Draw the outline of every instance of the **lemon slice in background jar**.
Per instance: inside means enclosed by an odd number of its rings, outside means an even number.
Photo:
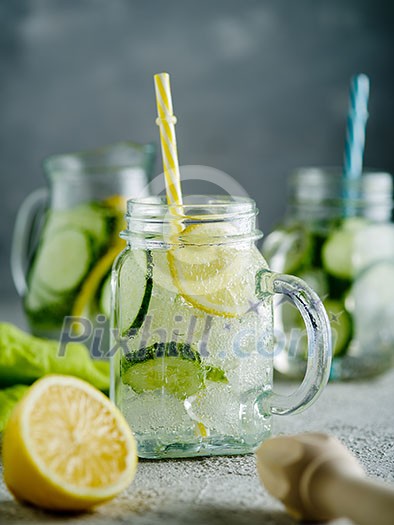
[[[246,242],[242,245],[236,242],[237,228],[228,224],[214,224],[208,223],[187,226],[180,236],[181,243],[171,248],[167,255],[170,272],[174,283],[179,292],[187,302],[209,314],[227,317],[239,317],[246,313],[255,299],[255,272],[264,265],[264,260],[254,245]]]
[[[125,246],[125,242],[119,237],[119,233],[125,226],[124,215],[126,207],[126,199],[119,195],[115,195],[106,199],[103,204],[112,210],[113,232],[107,250],[93,267],[85,279],[74,302],[71,315],[78,317],[91,315],[91,311],[95,306],[108,317],[110,313],[109,303],[110,293],[110,272],[115,259]],[[94,305],[96,299],[98,304]]]
[[[82,285],[78,295],[74,303],[71,315],[78,317],[90,314],[90,307],[100,288],[105,282],[108,275],[112,267],[112,265],[120,250],[120,246],[114,246],[98,261],[91,271]],[[108,312],[102,312],[106,314]]]
[[[4,478],[7,486],[17,499],[47,509],[61,511],[85,510],[113,498],[126,488],[134,478],[137,465],[137,452],[135,440],[128,425],[119,410],[101,392],[82,380],[69,376],[51,375],[37,381],[15,408],[7,424],[3,439],[3,454]]]

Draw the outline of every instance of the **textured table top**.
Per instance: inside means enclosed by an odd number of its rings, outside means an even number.
[[[269,496],[260,483],[257,476],[254,455],[245,456],[204,458],[186,460],[140,461],[136,479],[126,492],[115,500],[90,513],[73,516],[58,516],[45,513],[17,503],[6,489],[0,471],[0,524],[23,524],[34,523],[78,525],[91,525],[131,523],[135,525],[189,525],[289,525],[295,523],[284,511],[282,505]],[[274,418],[273,433],[293,433],[311,430],[328,432],[340,438],[356,456],[370,476],[394,483],[394,369],[380,377],[362,382],[329,384],[315,405],[300,415]],[[13,321],[23,327],[24,323],[19,307],[2,302],[0,306],[0,319]],[[288,383],[278,383],[276,388],[288,393],[295,385]],[[334,525],[349,525],[348,520],[336,520]]]
[[[267,494],[260,484],[256,472],[254,455],[247,456],[202,458],[186,460],[140,461],[136,479],[127,492],[112,502],[88,514],[61,517],[41,512],[15,502],[0,480],[0,523],[8,524],[25,523],[66,523],[71,525],[88,524],[92,525],[130,523],[134,525],[161,524],[252,525],[256,524],[287,525],[295,523],[283,510],[282,506]],[[370,476],[394,483],[394,369],[379,378],[363,382],[329,384],[317,403],[306,412],[297,416],[277,417],[274,423],[274,433],[293,433],[308,430],[316,430],[329,432],[337,436],[350,448],[360,461]],[[335,525],[349,524],[348,520],[336,520]],[[279,384],[281,390],[290,388],[289,384]]]

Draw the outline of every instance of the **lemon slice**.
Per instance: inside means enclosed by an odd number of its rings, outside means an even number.
[[[62,511],[84,510],[113,498],[128,486],[135,476],[137,461],[136,443],[129,427],[118,409],[100,392],[86,382],[70,376],[50,375],[36,382],[13,411],[5,430],[3,440],[3,454],[4,478],[7,486],[17,499],[47,509]]]
[[[105,204],[110,207],[118,211],[123,214],[125,214],[127,207],[127,199],[124,195],[115,194],[106,198],[104,201]]]
[[[127,201],[125,197],[118,195],[113,195],[105,200],[104,203],[118,213],[117,224],[114,230],[115,233],[112,239],[107,251],[98,261],[85,279],[79,292],[74,302],[71,315],[77,317],[89,316],[92,312],[90,311],[93,300],[97,295],[98,289],[102,284],[104,279],[109,273],[113,263],[118,254],[125,248],[125,242],[118,234],[125,226],[124,215]],[[73,328],[77,333],[82,331],[81,326]]]
[[[227,317],[238,317],[244,314],[255,301],[255,273],[259,267],[265,266],[264,260],[254,245],[248,244],[239,245],[235,243],[225,244],[226,237],[237,234],[238,230],[234,226],[227,224],[215,224],[198,224],[189,226],[182,232],[181,237],[185,240],[185,244],[173,247],[168,253],[168,263],[173,282],[183,297],[194,306],[212,315],[217,315]]]
[[[119,246],[119,251],[125,247],[125,242],[119,235],[120,232],[126,228],[126,223],[125,216],[127,209],[127,198],[123,196],[119,195],[113,195],[104,200],[104,204],[114,211],[115,215],[115,224],[113,228],[113,232],[110,244],[115,246]]]

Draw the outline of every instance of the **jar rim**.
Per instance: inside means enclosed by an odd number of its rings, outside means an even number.
[[[306,203],[330,202],[339,204],[345,201],[361,204],[366,203],[375,205],[393,203],[393,193],[394,183],[392,174],[384,170],[368,169],[364,169],[361,177],[354,179],[345,180],[343,176],[343,170],[341,167],[329,166],[325,167],[313,166],[308,167],[301,167],[293,170],[289,178],[288,185],[290,193],[290,200],[301,204]]]
[[[60,174],[72,177],[83,175],[102,175],[106,176],[113,175],[114,171],[130,176],[130,171],[138,167],[143,168],[144,164],[151,162],[155,154],[155,146],[153,143],[143,144],[139,144],[129,141],[123,141],[96,148],[67,153],[50,155],[43,160],[44,173],[51,179],[56,177]]]
[[[226,195],[189,195],[184,197],[182,205],[167,204],[165,196],[153,196],[129,199],[127,205],[127,229],[121,233],[122,238],[133,242],[135,246],[141,243],[151,246],[167,246],[183,244],[204,245],[250,242],[261,238],[262,234],[256,227],[256,216],[258,212],[254,200],[250,198]],[[199,240],[183,235],[189,226],[197,224],[230,224],[234,227],[216,231],[209,228]],[[174,236],[174,224],[179,226],[179,234]]]
[[[297,175],[301,173],[312,173],[324,174],[332,176],[338,176],[342,177],[343,171],[343,167],[339,165],[324,165],[320,166],[316,165],[311,165],[307,166],[299,166],[292,170],[291,175]],[[386,170],[368,167],[364,167],[361,175],[382,174],[392,176],[392,174]]]
[[[202,221],[205,215],[210,218],[220,216],[227,217],[230,215],[255,215],[258,213],[255,201],[249,197],[245,197],[226,195],[188,195],[184,197],[182,205],[176,204],[168,204],[166,196],[161,195],[157,196],[152,196],[132,198],[127,201],[127,216],[135,215],[163,217],[168,216],[173,210],[174,214],[182,214],[183,218],[196,217],[200,217]],[[206,215],[202,212],[206,210]]]
[[[393,175],[389,171],[367,168],[364,169],[361,177],[345,180],[343,176],[343,168],[339,166],[310,166],[306,167],[300,167],[293,170],[290,175],[289,180],[290,185],[312,182],[320,183],[323,182],[337,187],[347,185],[366,187],[370,190],[381,191],[393,191]]]

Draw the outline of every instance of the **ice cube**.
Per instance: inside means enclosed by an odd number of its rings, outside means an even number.
[[[241,409],[239,399],[228,384],[208,382],[206,388],[202,390],[197,394],[187,399],[185,405],[191,418],[203,425],[212,432],[237,437],[242,436],[241,419]]]
[[[132,430],[137,434],[144,434],[160,438],[161,433],[165,435],[170,434],[177,436],[181,439],[185,435],[191,433],[194,435],[195,427],[195,423],[191,420],[184,407],[183,401],[171,395],[164,392],[152,392],[148,391],[138,394],[128,387],[124,387],[122,411]]]
[[[265,357],[258,353],[255,352],[238,360],[237,367],[226,371],[226,376],[233,391],[238,394],[247,392],[251,390],[261,391],[272,383],[272,359]]]

